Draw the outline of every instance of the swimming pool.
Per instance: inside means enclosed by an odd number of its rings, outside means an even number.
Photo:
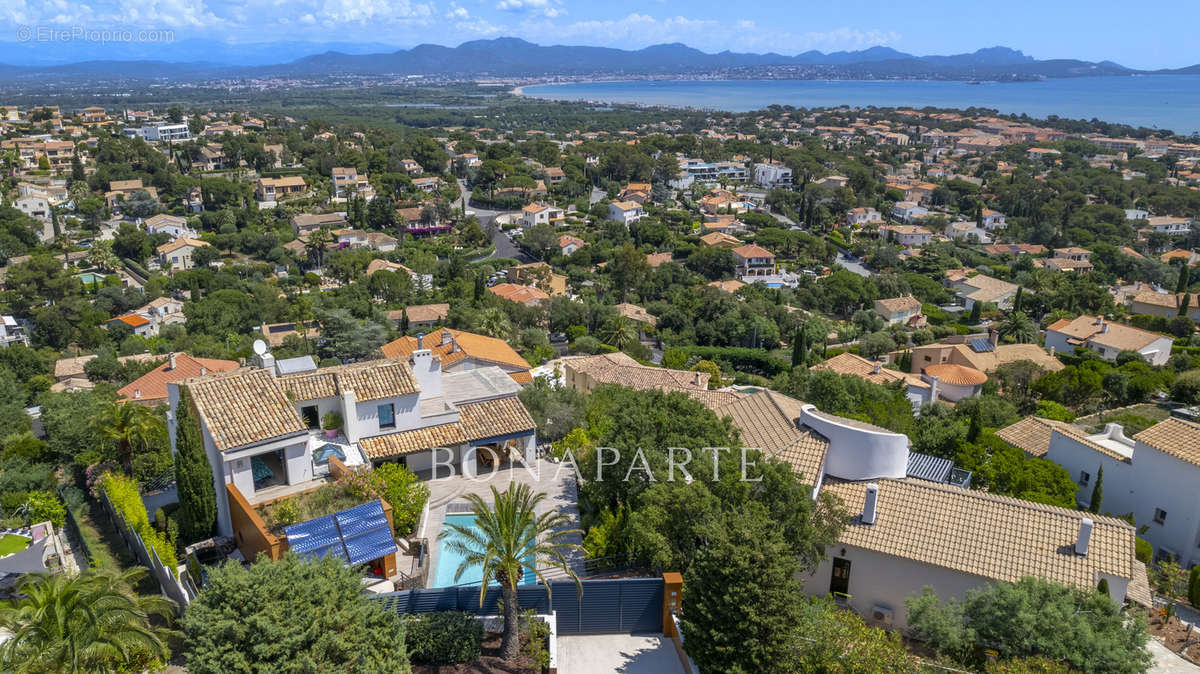
[[[85,285],[89,286],[93,284],[103,284],[105,276],[103,275],[91,272],[87,272],[76,275],[76,278],[79,278]]]
[[[482,575],[480,567],[476,566],[467,569],[462,576],[455,580],[455,574],[463,559],[462,555],[449,549],[447,543],[451,540],[459,537],[453,533],[439,541],[438,559],[435,570],[433,587],[446,587],[464,585],[475,585],[481,583]],[[474,514],[446,514],[442,530],[448,530],[445,524],[452,524],[477,529]],[[526,570],[520,584],[531,584],[537,581],[532,571]]]

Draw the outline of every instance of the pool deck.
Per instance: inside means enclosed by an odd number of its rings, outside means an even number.
[[[430,489],[430,497],[428,518],[420,535],[428,539],[430,544],[430,570],[427,583],[431,586],[435,580],[440,548],[438,536],[442,529],[447,505],[464,501],[466,494],[478,494],[487,502],[491,502],[491,486],[502,492],[512,483],[527,483],[534,491],[546,493],[547,497],[540,503],[536,511],[539,515],[546,512],[557,511],[567,515],[575,529],[579,526],[576,485],[569,469],[560,469],[561,465],[538,458],[536,464],[528,468],[519,463],[511,466],[504,466],[489,473],[482,473],[474,480],[459,476],[426,481]],[[573,569],[581,575],[584,570],[582,551],[568,556]],[[567,542],[582,544],[582,538],[578,533],[567,537]],[[555,576],[562,577],[562,572],[553,572]]]

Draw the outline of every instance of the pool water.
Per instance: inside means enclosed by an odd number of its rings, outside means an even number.
[[[455,574],[463,559],[462,555],[449,549],[448,542],[459,537],[453,532],[439,542],[438,559],[434,575],[434,582],[432,587],[446,587],[466,585],[478,585],[482,579],[482,569],[478,566],[469,567],[456,581]],[[443,526],[443,531],[449,531],[445,524],[453,524],[478,530],[475,524],[475,516],[471,514],[447,514]],[[524,574],[520,584],[531,584],[537,581],[535,575],[527,569]],[[492,584],[497,584],[493,579]]]
[[[76,276],[86,285],[101,284],[104,282],[105,276],[91,272],[87,272]]]

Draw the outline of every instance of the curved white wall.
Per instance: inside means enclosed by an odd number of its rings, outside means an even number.
[[[819,411],[814,405],[805,405],[801,419],[804,424],[828,439],[829,445],[824,464],[824,473],[834,477],[850,480],[864,480],[886,478],[902,478],[906,476],[909,453],[908,439],[905,435],[884,431],[867,430],[838,421],[828,415],[819,416]]]

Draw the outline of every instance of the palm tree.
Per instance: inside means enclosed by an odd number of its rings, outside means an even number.
[[[110,241],[98,241],[88,251],[86,259],[90,265],[105,271],[115,271],[120,265],[120,259],[113,253]]]
[[[605,342],[619,350],[623,351],[639,341],[638,327],[631,321],[627,317],[619,316],[607,325],[604,335]]]
[[[482,605],[489,583],[495,580],[500,586],[503,602],[503,629],[501,657],[507,661],[516,658],[519,652],[518,621],[519,612],[517,585],[528,570],[550,589],[543,572],[553,569],[562,571],[575,581],[578,591],[583,592],[580,580],[566,558],[565,553],[583,550],[582,546],[565,540],[569,536],[582,534],[582,530],[571,528],[571,520],[562,513],[552,510],[536,515],[535,510],[545,497],[545,493],[533,493],[528,484],[512,484],[503,494],[491,486],[493,504],[490,508],[478,494],[469,494],[465,497],[473,506],[474,526],[446,524],[440,535],[448,549],[464,557],[455,574],[456,583],[468,568],[481,567],[480,601]],[[539,570],[539,560],[546,568]]]
[[[24,575],[18,586],[18,599],[0,609],[0,627],[10,632],[13,637],[0,646],[0,669],[7,672],[81,672],[142,670],[153,660],[165,661],[171,656],[166,641],[172,630],[149,624],[150,616],[173,617],[175,603],[161,595],[139,596],[127,590],[147,571],[139,566],[117,575],[88,571],[76,576],[37,574]]]
[[[512,332],[512,325],[506,313],[501,309],[497,307],[489,307],[480,313],[477,328],[478,332],[488,336],[507,340]]]
[[[1032,319],[1023,312],[1019,311],[1013,311],[999,324],[998,331],[1001,338],[1011,338],[1018,343],[1030,343],[1035,341],[1037,336],[1037,329]]]
[[[327,228],[320,228],[310,234],[309,239],[305,246],[309,254],[310,258],[314,260],[319,268],[323,268],[325,253],[333,239]]]
[[[161,421],[150,408],[133,402],[111,401],[90,419],[90,426],[99,438],[116,444],[120,460],[125,471],[132,474],[132,460],[134,449],[147,447],[160,430]]]

